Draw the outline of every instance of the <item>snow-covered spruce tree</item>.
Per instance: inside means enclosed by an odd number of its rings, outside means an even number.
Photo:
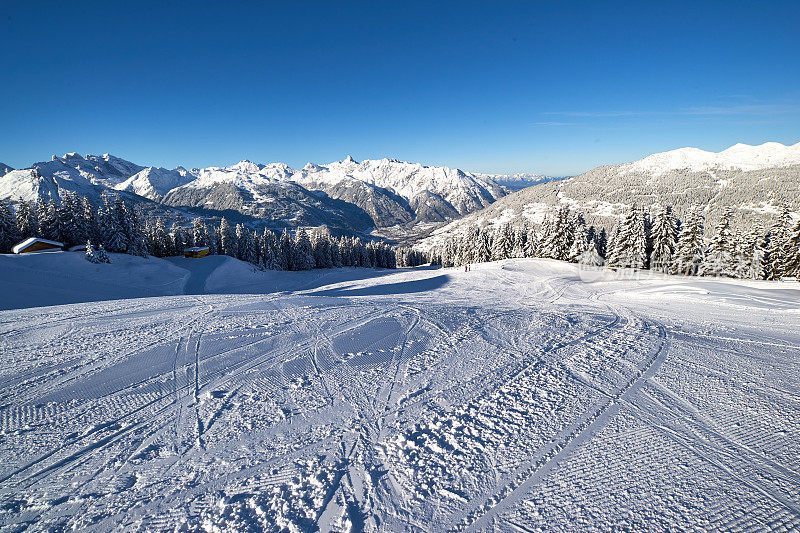
[[[306,231],[302,227],[296,232],[291,265],[292,270],[311,270],[314,266],[313,251],[310,240]]]
[[[758,245],[762,235],[763,229],[760,224],[752,223],[745,234],[738,239],[735,258],[737,277],[748,279],[759,279],[761,271],[761,251]]]
[[[786,275],[786,266],[789,259],[788,255],[789,251],[789,240],[792,234],[792,217],[788,205],[782,205],[780,213],[772,228],[772,238],[770,252],[770,256],[772,260],[773,279],[779,279]]]
[[[28,203],[20,199],[16,207],[15,218],[17,235],[20,240],[37,236],[38,232],[36,219],[35,206]]]
[[[773,253],[774,247],[773,243],[774,237],[770,231],[767,231],[763,236],[759,243],[759,248],[761,252],[761,266],[759,278],[765,280],[778,280],[775,269],[775,263],[773,260]]]
[[[333,268],[334,264],[331,255],[331,248],[332,240],[329,234],[323,233],[319,231],[314,231],[312,238],[312,247],[314,251],[314,260],[316,268]]]
[[[277,240],[273,232],[267,228],[265,228],[261,239],[262,250],[261,252],[265,268],[272,270],[278,270],[277,249]]]
[[[492,256],[492,236],[488,228],[483,228],[479,230],[476,245],[476,247],[473,258],[473,262],[480,263],[490,261]]]
[[[259,265],[260,252],[259,239],[258,235],[250,230],[246,230],[247,240],[243,260],[256,266]]]
[[[80,215],[86,230],[86,236],[87,240],[91,239],[95,243],[101,242],[102,238],[102,234],[99,222],[99,209],[97,209],[85,195],[80,200]]]
[[[64,191],[61,197],[61,201],[57,208],[57,218],[58,232],[60,236],[60,242],[64,242],[68,246],[72,246],[86,241],[87,237],[79,226],[78,210],[79,202],[76,194],[70,191]]]
[[[748,241],[749,236],[742,234],[740,229],[737,228],[732,230],[732,243],[731,252],[733,277],[742,279],[749,277],[749,263],[752,258],[748,251],[750,244]]]
[[[656,211],[653,222],[652,229],[652,251],[650,255],[650,269],[660,272],[668,273],[674,257],[677,241],[677,221],[673,214],[670,205]]]
[[[206,239],[207,229],[202,219],[198,218],[194,218],[191,223],[191,226],[189,230],[189,244],[193,247],[207,246]]]
[[[91,263],[99,264],[102,261],[98,257],[95,251],[91,240],[87,240],[86,244],[85,259]]]
[[[123,227],[123,223],[116,205],[107,195],[103,195],[99,224],[101,229],[101,242],[108,251],[118,253],[124,253],[128,248],[129,244],[126,231]]]
[[[37,206],[38,224],[40,231],[40,236],[46,239],[55,240],[59,242],[58,239],[63,238],[60,232],[57,216],[58,211],[57,206],[53,199],[51,198],[45,200],[41,199]]]
[[[601,257],[605,257],[607,249],[608,237],[605,228],[601,228],[601,230],[597,233],[597,237],[594,239],[596,250]]]
[[[531,224],[527,229],[527,233],[525,247],[524,251],[525,257],[530,258],[539,257],[540,251],[540,241],[539,236],[536,231],[536,228]]]
[[[624,233],[627,240],[625,249],[623,253],[625,266],[636,269],[646,269],[648,266],[650,242],[649,241],[649,222],[646,214],[643,209],[634,207],[626,221],[629,225],[625,229]]]
[[[621,223],[617,222],[613,227],[607,240],[605,257],[606,259],[606,264],[612,266],[616,266],[620,260],[619,256],[621,252],[619,245]]]
[[[571,231],[573,231],[569,208],[565,206],[560,207],[555,216],[545,227],[549,233],[545,233],[544,238],[542,256],[553,259],[563,260],[567,260],[574,236]]]
[[[596,244],[595,240],[590,240],[588,244],[588,248],[578,257],[577,262],[580,264],[590,266],[602,266],[604,263],[604,259],[600,255],[597,250]]]
[[[236,245],[235,252],[233,256],[238,259],[243,260],[245,256],[248,245],[248,233],[246,228],[243,223],[238,223],[235,227],[235,235]]]
[[[769,268],[769,280],[779,280],[784,274],[784,270],[786,262],[786,246],[792,229],[790,212],[787,205],[783,205],[779,214],[772,226],[770,232],[770,241],[767,255],[770,263]]]
[[[72,225],[69,231],[69,235],[68,240],[71,245],[75,245],[84,243],[92,237],[92,231],[89,226],[91,222],[84,215],[84,209],[83,202],[86,197],[79,197],[74,193],[70,195],[70,201],[69,201],[71,212]]]
[[[351,257],[350,241],[348,237],[342,236],[338,241],[339,258],[340,266],[346,267],[348,266],[352,266]]]
[[[698,209],[695,208],[690,211],[687,219],[682,226],[678,239],[674,260],[670,269],[670,273],[674,274],[689,275],[696,275],[699,267],[703,260],[704,245],[703,238],[704,231],[703,224],[703,218]]]
[[[166,231],[164,220],[160,217],[156,217],[147,220],[145,224],[145,233],[147,241],[147,249],[154,257],[166,257],[171,254],[168,253],[171,247],[168,243],[169,238]]]
[[[176,255],[182,255],[187,246],[188,237],[186,231],[181,226],[176,223],[174,223],[172,227],[171,235],[172,239],[172,244]]]
[[[731,221],[732,213],[729,209],[722,213],[722,214],[711,239],[708,245],[699,269],[699,275],[703,276],[718,277],[735,277],[733,257],[733,234],[731,228]]]
[[[236,257],[238,250],[238,243],[235,232],[225,217],[223,217],[220,223],[219,231],[220,239],[220,247],[223,254],[232,257]]]
[[[359,266],[366,268],[370,268],[369,255],[364,242],[357,238],[359,245],[360,253],[360,257]]]
[[[127,231],[128,244],[127,254],[143,257],[147,257],[148,253],[146,237],[144,231],[144,227],[139,218],[133,206],[123,203],[123,211],[126,222],[125,227]]]
[[[518,227],[513,229],[513,244],[511,253],[511,257],[516,258],[524,258],[527,238],[528,233],[526,228],[522,227]]]
[[[105,249],[101,243],[95,251],[95,255],[100,263],[112,263]]]
[[[495,230],[492,245],[492,253],[491,258],[495,261],[510,258],[513,245],[513,236],[511,228],[508,224],[502,224]]]
[[[749,262],[748,278],[753,279],[764,279],[764,265],[765,243],[764,241],[765,235],[760,234],[756,236],[755,242],[751,254],[751,258]]]
[[[610,240],[609,265],[617,267],[629,267],[632,254],[633,240],[633,232],[635,231],[636,217],[636,208],[634,207],[627,212],[622,220],[614,229],[612,242]]]
[[[0,253],[9,253],[18,239],[17,226],[15,215],[8,202],[4,200],[0,200]]]
[[[379,254],[376,245],[372,242],[367,242],[365,246],[367,253],[368,260],[367,262],[368,266],[374,268],[378,266],[379,258]]]
[[[798,221],[793,228],[785,244],[784,253],[784,258],[783,273],[785,277],[793,277],[800,280],[800,221]]]
[[[342,262],[340,248],[340,241],[335,238],[331,238],[330,249],[331,260],[333,267],[338,268],[342,267]]]
[[[454,266],[454,259],[452,251],[454,247],[453,244],[452,239],[448,239],[439,246],[437,251],[438,259],[439,264],[444,268],[448,268]]]
[[[590,245],[585,225],[581,220],[575,225],[573,242],[568,255],[568,260],[575,263],[580,262],[585,252],[589,251]]]

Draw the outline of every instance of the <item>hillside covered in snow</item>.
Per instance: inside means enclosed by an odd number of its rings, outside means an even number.
[[[652,155],[635,162],[599,167],[577,176],[530,187],[507,196],[480,211],[475,212],[438,229],[435,235],[428,239],[428,244],[440,241],[443,236],[461,233],[471,226],[496,226],[506,223],[520,225],[526,222],[541,223],[544,217],[564,205],[583,215],[587,222],[610,230],[632,206],[639,206],[651,211],[669,205],[682,220],[691,208],[700,207],[708,228],[713,227],[726,209],[732,209],[734,225],[748,229],[755,223],[767,224],[786,206],[800,217],[800,143],[790,146],[772,142],[756,146],[738,144],[718,153],[686,148]]]
[[[156,260],[114,255],[111,265],[73,264],[61,254],[0,258],[2,293],[19,295],[0,315],[0,526],[6,530],[301,531],[774,530],[800,529],[800,408],[798,394],[800,292],[795,284],[649,275],[637,277],[548,260],[512,260],[476,265],[472,270],[419,268],[394,271],[344,269],[303,272],[257,272],[232,258]],[[136,298],[24,309],[29,305],[94,300],[106,291],[109,298]],[[129,292],[112,291],[105,283],[111,280]]]

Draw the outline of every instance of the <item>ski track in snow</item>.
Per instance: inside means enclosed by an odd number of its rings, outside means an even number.
[[[575,266],[544,260],[509,260],[474,266],[471,271],[414,269],[339,283],[336,275],[310,280],[305,290],[270,295],[202,294],[98,302],[0,312],[0,374],[0,531],[77,529],[82,530],[338,531],[739,530],[791,530],[800,528],[800,293],[793,285],[662,277],[636,281],[607,278],[584,284]]]

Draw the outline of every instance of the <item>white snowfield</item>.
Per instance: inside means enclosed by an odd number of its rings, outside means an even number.
[[[463,269],[337,270],[302,273],[257,273],[228,258],[146,260],[113,255],[110,269],[94,278],[120,284],[127,270],[129,287],[179,280],[174,291],[199,293],[0,311],[0,530],[377,531],[795,530],[800,528],[800,284],[668,277],[623,280],[608,272],[580,272],[577,265],[545,260],[510,260]],[[47,272],[45,264],[16,264],[17,286],[7,256],[0,256],[3,303],[12,294],[17,307],[54,298],[97,296],[105,289],[64,277],[53,294],[34,290],[23,269]]]
[[[717,153],[690,147],[654,154],[621,167],[621,173],[635,171],[658,175],[675,170],[687,169],[694,172],[699,172],[717,168],[721,169],[749,171],[775,167],[782,167],[800,164],[800,142],[789,146],[776,142],[768,142],[756,146],[739,143]]]

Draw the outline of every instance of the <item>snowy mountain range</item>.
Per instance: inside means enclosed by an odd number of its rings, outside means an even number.
[[[640,160],[621,166],[621,172],[635,172],[648,173],[652,175],[661,175],[671,171],[684,170],[694,172],[702,172],[712,170],[730,170],[751,171],[774,167],[784,167],[800,164],[800,142],[794,145],[788,146],[775,142],[769,142],[756,146],[739,143],[718,153],[698,149],[689,147],[651,155]]]
[[[444,236],[462,232],[474,224],[495,226],[504,223],[520,224],[525,221],[539,223],[558,206],[565,205],[583,214],[588,223],[609,228],[634,204],[650,209],[657,206],[670,205],[680,217],[692,206],[703,207],[707,228],[713,226],[722,210],[733,209],[734,224],[758,222],[765,223],[778,213],[780,206],[786,204],[793,212],[800,212],[800,143],[788,146],[773,141],[757,146],[738,144],[717,153],[691,147],[651,155],[634,162],[599,167],[574,177],[540,184],[508,195],[484,209],[468,215],[439,228],[425,240],[425,245],[439,242]]]
[[[227,211],[263,219],[279,220],[296,225],[324,224],[361,231],[369,227],[413,226],[418,223],[442,223],[483,208],[510,192],[496,181],[507,178],[517,184],[528,183],[523,176],[500,176],[472,173],[445,167],[428,166],[391,159],[356,161],[351,157],[324,165],[310,163],[298,171],[282,163],[260,164],[245,160],[230,166],[199,169],[144,167],[107,154],[98,156],[70,153],[22,170],[7,170],[0,180],[0,197],[33,201],[41,197],[56,197],[60,191],[73,191],[84,195],[97,196],[111,188],[168,206],[198,209],[205,211]]]

